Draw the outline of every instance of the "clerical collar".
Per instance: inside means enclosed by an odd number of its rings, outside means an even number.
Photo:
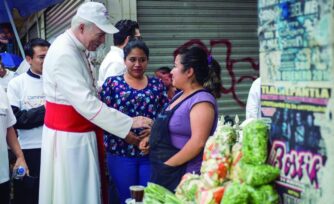
[[[40,79],[41,77],[41,76],[32,72],[30,68],[27,72],[28,75],[34,78]]]

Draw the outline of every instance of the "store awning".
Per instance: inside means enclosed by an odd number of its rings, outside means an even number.
[[[25,17],[26,17],[43,9],[58,3],[62,2],[64,0],[29,0],[31,1],[23,0],[0,0],[0,23],[3,23],[10,22],[10,18],[7,13],[5,5],[5,1],[7,2],[9,9],[11,13],[14,8],[18,10],[20,16]]]
[[[22,17],[26,17],[43,9],[61,2],[65,0],[29,0],[31,1],[23,0],[0,0],[0,23],[3,23],[10,22],[12,26],[16,39],[19,45],[22,56],[24,57],[22,46],[20,43],[20,40],[13,20],[12,13],[13,9],[16,9]]]

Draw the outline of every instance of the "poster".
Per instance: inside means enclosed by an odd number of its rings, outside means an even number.
[[[332,65],[333,56],[331,40],[331,32],[332,12],[333,2],[330,0],[281,1],[267,0],[259,0],[259,33],[261,66],[265,68],[264,73],[270,81],[292,81],[296,82],[317,81],[332,81],[331,77],[333,72]]]
[[[259,0],[259,27],[258,31],[260,47],[260,74],[262,83],[261,88],[261,108],[262,116],[270,128],[270,152],[268,162],[281,170],[280,178],[276,183],[281,202],[286,204],[295,203],[334,203],[334,182],[329,182],[334,180],[334,105],[333,90],[334,86],[333,43],[333,0]]]

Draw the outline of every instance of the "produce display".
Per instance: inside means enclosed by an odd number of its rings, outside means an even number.
[[[149,182],[147,186],[144,191],[144,199],[143,203],[148,204],[158,204],[162,203],[179,204],[183,204],[183,202],[176,197],[172,192],[165,188],[159,185],[152,183]]]
[[[241,166],[241,177],[244,182],[249,185],[254,186],[260,186],[269,183],[275,179],[276,179],[280,172],[279,169],[276,168],[272,166],[263,164],[259,165],[254,165],[243,163]]]
[[[275,204],[279,202],[279,198],[277,193],[271,183],[278,177],[280,173],[279,169],[266,164],[267,157],[268,133],[267,127],[263,121],[259,120],[254,120],[250,122],[242,128],[239,127],[238,122],[233,126],[224,124],[224,120],[220,120],[214,135],[209,138],[204,149],[202,166],[200,175],[188,173],[184,175],[174,194],[161,186],[151,183],[145,189],[144,204],[154,203],[183,204],[265,204]]]
[[[220,203],[221,200],[224,194],[225,188],[225,186],[220,186],[210,189],[205,189],[205,188],[200,191],[197,196],[196,202],[187,202],[190,203],[198,203],[213,204]]]
[[[235,204],[248,203],[249,197],[249,195],[248,190],[246,185],[236,182],[229,186],[228,187],[224,195],[224,197],[222,201],[222,203]]]
[[[196,194],[199,190],[203,188],[203,183],[200,176],[195,174],[188,173],[183,176],[181,181],[175,193],[178,198],[184,201],[192,201],[196,199]]]
[[[243,161],[250,164],[264,164],[267,158],[268,152],[268,147],[267,149],[268,143],[268,130],[266,124],[259,120],[258,121],[254,120],[247,125],[243,128],[243,139],[242,143]]]
[[[272,185],[263,185],[262,187],[256,188],[248,187],[248,191],[250,194],[250,203],[253,204],[267,204],[278,203],[278,195]]]

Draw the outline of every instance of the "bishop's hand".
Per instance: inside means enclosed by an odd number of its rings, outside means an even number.
[[[149,118],[141,116],[136,116],[138,117],[133,117],[133,122],[132,127],[133,129],[138,128],[150,128],[152,126],[153,122],[153,120]]]

